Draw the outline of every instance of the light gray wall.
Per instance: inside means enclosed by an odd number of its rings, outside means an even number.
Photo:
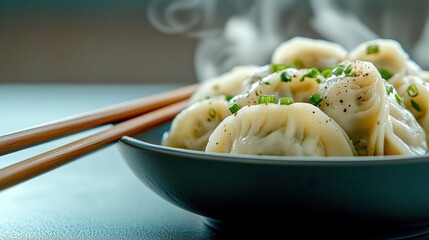
[[[45,6],[27,7],[19,6],[5,7],[0,5],[0,83],[28,83],[69,82],[90,83],[100,82],[117,83],[143,82],[152,83],[175,82],[187,83],[196,82],[193,63],[195,40],[179,36],[166,35],[158,32],[147,21],[145,4],[135,4],[128,7],[120,8],[114,7],[100,10],[96,7],[88,8],[53,7]]]

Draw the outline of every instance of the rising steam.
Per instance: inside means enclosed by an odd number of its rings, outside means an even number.
[[[148,16],[150,21],[156,28],[165,33],[180,34],[199,39],[195,57],[195,65],[197,77],[202,80],[218,75],[238,65],[255,64],[260,65],[267,64],[275,47],[282,42],[296,36],[301,36],[324,39],[339,43],[349,50],[364,41],[380,37],[393,38],[401,42],[407,51],[411,53],[412,58],[425,68],[429,68],[429,19],[426,15],[429,6],[429,2],[419,1],[412,1],[406,5],[401,1],[390,1],[387,5],[385,1],[323,0],[233,0],[228,1],[212,0],[152,0],[149,5]]]

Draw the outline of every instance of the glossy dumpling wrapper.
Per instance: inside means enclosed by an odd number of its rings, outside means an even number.
[[[179,148],[204,151],[209,137],[212,132],[219,124],[222,120],[231,114],[229,110],[229,103],[225,101],[223,96],[218,97],[197,102],[180,112],[173,121],[169,132],[165,133],[162,140],[162,145]]]
[[[388,39],[377,39],[362,43],[352,50],[350,52],[348,56],[348,60],[353,61],[360,60],[364,61],[368,61],[372,63],[381,71],[385,70],[394,76],[394,75],[398,74],[402,76],[408,72],[406,71],[410,68],[411,71],[414,70],[415,65],[411,62],[410,62],[408,54],[404,51],[401,45],[396,41]]]
[[[320,109],[335,120],[345,131],[353,142],[356,150],[360,156],[389,155],[397,155],[401,154],[410,155],[415,155],[424,154],[427,150],[426,134],[409,111],[404,108],[397,102],[402,100],[397,98],[396,90],[382,78],[377,69],[372,63],[363,61],[357,61],[352,63],[352,69],[349,76],[343,75],[328,79],[320,84],[318,92],[323,101],[319,104]]]
[[[426,132],[427,141],[429,142],[429,87],[428,83],[421,79],[420,77],[412,75],[408,75],[400,79],[393,79],[396,80],[392,83],[395,87],[402,98],[405,106],[414,116],[420,125]]]
[[[411,60],[408,60],[407,65],[407,70],[406,74],[411,75],[415,75],[419,76],[421,75],[425,75],[426,73],[417,63]]]
[[[233,96],[237,95],[241,91],[243,83],[251,73],[260,67],[251,65],[249,66],[241,66],[233,68],[231,71],[223,74],[214,78],[202,82],[200,86],[192,96],[189,102],[191,104],[209,98],[221,95],[228,96]]]
[[[429,71],[426,71],[421,68],[418,64],[411,60],[409,60],[407,66],[407,70],[406,75],[412,75],[417,76],[423,80],[423,81],[428,82],[429,82]]]
[[[427,150],[427,138],[425,130],[419,123],[410,111],[403,107],[403,98],[398,97],[397,91],[393,88],[393,91],[388,95],[389,105],[389,121],[392,125],[387,127],[385,140],[388,141],[385,145],[385,149],[386,155],[412,154],[419,155],[424,154]],[[384,81],[387,90],[392,86],[392,85]]]
[[[427,82],[429,81],[429,72],[422,70],[420,66],[409,58],[409,56],[398,42],[390,39],[378,39],[370,41],[361,44],[350,52],[348,59],[352,61],[358,60],[369,61],[375,65],[380,72],[387,70],[392,76],[387,80],[390,82],[397,82],[398,79],[402,80],[405,76],[410,75],[418,76]],[[377,51],[373,53],[368,53],[368,48],[375,47],[376,45]],[[396,89],[398,87],[394,84]]]
[[[282,64],[291,65],[300,68],[316,68],[321,69],[330,68],[345,60],[347,52],[342,46],[328,41],[299,37],[295,37],[279,45],[275,50],[272,57],[272,63],[277,64]]]
[[[251,72],[245,80],[242,85],[242,91],[246,91],[247,90],[256,82],[260,81],[264,78],[272,74],[273,73],[272,69],[271,64],[267,65],[262,66],[255,70]]]
[[[289,105],[263,104],[244,107],[234,114],[226,118],[214,131],[210,137],[206,150],[207,152],[241,154],[286,156],[354,156],[355,152],[350,140],[347,135],[338,124],[316,107],[310,104],[304,103],[296,103]]]
[[[245,92],[231,99],[231,102],[239,104],[241,106],[250,105],[254,105],[258,103],[258,97],[264,95],[275,95],[277,99],[284,97],[291,97],[296,102],[308,102],[310,96],[316,92],[320,83],[326,79],[318,71],[314,72],[316,74],[308,74],[316,69],[302,69],[288,68],[274,73],[256,82]],[[287,77],[287,81],[283,80]]]
[[[429,71],[422,71],[420,72],[419,72],[418,76],[423,80],[428,83],[429,83]]]

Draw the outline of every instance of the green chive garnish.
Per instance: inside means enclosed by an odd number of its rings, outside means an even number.
[[[304,68],[305,67],[304,62],[298,59],[296,60],[295,60],[293,64],[294,64],[295,67],[300,68]]]
[[[388,88],[386,85],[386,90],[388,95],[391,95],[389,94],[393,93],[393,88],[394,90],[393,86],[389,86]]]
[[[375,54],[379,52],[379,48],[378,45],[369,45],[367,48],[367,54]]]
[[[379,71],[379,72],[383,79],[388,80],[394,75],[386,69],[385,68],[381,68]]]
[[[336,76],[338,76],[342,74],[344,69],[342,66],[339,66],[337,67],[332,70],[332,74]]]
[[[277,102],[276,100],[276,96],[274,95],[263,95],[258,97],[258,104],[272,103],[276,103]]]
[[[333,69],[332,68],[329,68],[322,70],[321,74],[326,78],[330,77],[332,74]]]
[[[290,82],[292,80],[291,77],[287,72],[282,72],[284,73],[281,73],[280,77],[282,82]]]
[[[271,73],[274,73],[288,68],[292,68],[291,67],[290,65],[282,64],[271,64],[270,67]]]
[[[235,103],[229,107],[230,112],[233,114],[237,112],[241,109],[241,106],[239,104]]]
[[[349,76],[351,72],[352,68],[352,65],[350,64],[348,64],[344,69],[343,71],[346,76]]]
[[[402,105],[403,101],[401,96],[399,94],[395,94],[395,97],[398,103],[398,104]]]
[[[410,97],[414,97],[418,96],[418,90],[415,84],[412,84],[412,86],[411,84],[407,90],[407,92]]]
[[[226,101],[230,101],[234,96],[226,96],[225,99]]]
[[[412,100],[411,99],[411,104],[414,109],[419,112],[422,112],[422,110],[420,106],[415,102]]]
[[[216,114],[216,113],[215,109],[211,108],[209,111],[209,114],[210,118],[213,118],[211,119],[215,118]]]
[[[265,85],[271,85],[271,83],[267,81],[262,83]]]
[[[319,73],[320,73],[318,69],[317,68],[313,68],[309,70],[308,71],[308,72],[301,77],[300,81],[301,81],[305,80],[303,79],[307,77],[310,78],[316,78]]]
[[[322,101],[322,99],[318,93],[316,93],[312,95],[309,99],[309,103],[310,103],[316,106]]]
[[[283,97],[285,98],[280,98],[279,100],[279,104],[282,105],[289,105],[295,102],[294,101],[291,97]]]

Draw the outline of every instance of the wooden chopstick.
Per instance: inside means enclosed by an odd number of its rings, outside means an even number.
[[[120,123],[109,128],[79,140],[70,143],[17,163],[0,170],[0,191],[37,176],[62,165],[78,157],[107,145],[108,144],[119,139],[123,136],[136,134],[173,118],[179,112],[186,107],[187,101],[183,101],[158,109],[143,115]]]
[[[150,96],[116,105],[64,119],[5,135],[0,136],[0,155],[6,154],[27,147],[31,146],[66,135],[84,130],[109,123],[123,121],[150,111],[188,98],[195,90],[198,85],[194,84],[189,86],[166,92],[156,95]]]

